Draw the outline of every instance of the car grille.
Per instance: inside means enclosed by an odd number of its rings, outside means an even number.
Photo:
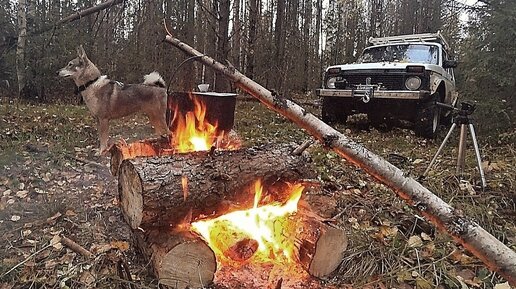
[[[366,78],[371,77],[371,84],[382,84],[382,86],[389,90],[405,90],[404,81],[404,75],[397,75],[391,74],[393,75],[385,74],[381,75],[361,74],[349,74],[351,75],[346,75],[342,76],[346,79],[348,85],[353,85],[366,84]]]

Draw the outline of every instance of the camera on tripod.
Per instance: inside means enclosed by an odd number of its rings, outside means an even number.
[[[458,109],[458,114],[461,115],[470,115],[474,112],[476,108],[475,104],[474,104],[467,102],[461,102],[460,107],[461,107],[459,111]]]
[[[453,122],[446,136],[430,163],[428,167],[421,177],[425,177],[441,152],[456,126],[460,126],[459,144],[457,162],[457,168],[456,172],[458,175],[462,175],[464,171],[465,161],[466,135],[468,128],[470,132],[475,152],[478,169],[480,173],[482,184],[482,188],[486,188],[486,179],[482,168],[481,159],[475,132],[473,125],[472,120],[469,116],[475,111],[476,107],[474,104],[467,102],[460,102],[460,109],[450,105],[438,102],[435,102],[437,106],[450,110],[453,115]]]

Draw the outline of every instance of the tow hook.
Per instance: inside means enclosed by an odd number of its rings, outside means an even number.
[[[370,92],[368,92],[370,91],[366,92],[364,96],[363,95],[362,100],[364,103],[368,103],[371,99],[370,96]]]

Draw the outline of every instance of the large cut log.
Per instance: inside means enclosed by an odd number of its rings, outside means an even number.
[[[120,204],[124,218],[132,228],[155,226],[165,226],[179,223],[202,216],[215,216],[239,207],[248,207],[253,201],[254,191],[248,189],[257,179],[261,179],[270,194],[277,194],[276,199],[283,200],[281,195],[286,182],[315,177],[314,171],[303,156],[294,156],[290,154],[293,148],[289,146],[265,146],[257,148],[250,148],[233,151],[200,152],[157,157],[137,158],[123,160],[120,166],[118,180]]]
[[[214,253],[201,238],[187,231],[181,230],[171,230],[169,226],[164,228],[155,228],[145,231],[137,230],[133,230],[136,245],[150,263],[154,273],[159,280],[161,284],[180,289],[187,288],[203,288],[212,282],[217,269],[217,265]]]
[[[342,261],[346,248],[347,250],[348,240],[345,231],[341,228],[328,223],[324,223],[322,218],[316,215],[309,210],[303,209],[298,214],[299,217],[297,221],[299,229],[296,238],[299,243],[299,259],[304,268],[313,276],[318,277],[322,277],[327,276],[336,270]]]
[[[516,253],[485,230],[474,221],[464,216],[413,178],[407,177],[401,170],[347,137],[295,103],[272,92],[250,79],[233,68],[230,68],[203,54],[168,34],[164,40],[173,45],[189,55],[198,56],[196,60],[213,69],[225,75],[234,82],[236,86],[242,89],[261,101],[263,104],[294,122],[320,141],[326,147],[333,150],[344,158],[361,168],[378,180],[391,188],[415,210],[424,216],[440,229],[446,232],[487,265],[490,269],[499,273],[512,285],[516,285]]]

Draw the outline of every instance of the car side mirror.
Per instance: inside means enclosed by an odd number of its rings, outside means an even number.
[[[443,68],[456,68],[458,64],[458,61],[456,60],[444,60],[443,64]]]

